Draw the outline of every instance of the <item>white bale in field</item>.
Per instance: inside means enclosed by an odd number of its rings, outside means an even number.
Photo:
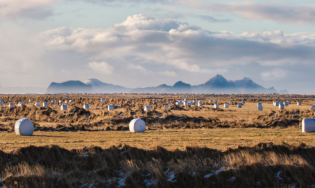
[[[312,105],[311,108],[312,111],[315,111],[315,105]]]
[[[290,103],[291,105],[291,101],[287,101],[289,105]]]
[[[286,100],[284,103],[285,106],[288,106],[289,104]]]
[[[279,109],[284,109],[284,104],[283,103],[279,103]]]
[[[38,103],[37,101],[34,105],[37,107],[41,106],[40,105],[39,101]]]
[[[237,106],[237,108],[242,108],[243,103],[242,105],[242,103],[238,103]]]
[[[14,107],[14,104],[13,103],[9,103],[8,106],[10,107]]]
[[[20,118],[22,119],[17,120],[15,124],[14,128],[16,135],[29,136],[31,136],[33,134],[34,130],[34,126],[33,124],[29,119],[25,118]]]
[[[21,107],[26,104],[24,102],[20,102],[19,101],[18,106]]]
[[[183,101],[183,105],[185,105],[186,106],[188,102],[187,101]]]
[[[245,100],[243,100],[242,103],[245,103]]]
[[[4,103],[2,102],[4,101],[0,101],[0,106],[3,106]]]
[[[144,106],[144,111],[151,111],[151,107],[149,106]]]
[[[196,103],[196,100],[191,101],[194,103]]]
[[[109,106],[108,104],[108,109],[109,111],[114,109],[114,106],[110,104]]]
[[[100,101],[102,102],[106,99],[103,98],[101,98]]]
[[[30,99],[29,98],[29,102],[32,102],[34,100]]]
[[[179,101],[175,103],[177,104],[175,105],[181,106],[183,104],[181,103],[183,102]]]
[[[224,104],[224,108],[229,108],[229,104]]]
[[[168,106],[164,106],[163,109],[165,110],[169,110],[169,107]]]
[[[313,118],[306,118],[302,120],[302,132],[314,132],[315,130],[315,119]]]
[[[300,106],[301,104],[301,102],[297,102],[297,105]]]
[[[210,103],[214,102],[212,101],[214,100],[209,100]]]
[[[219,104],[214,104],[214,108],[216,109],[219,108]]]
[[[65,100],[65,103],[69,103],[69,100]]]
[[[217,103],[219,101],[216,100],[213,102]]]
[[[167,102],[167,105],[171,105],[171,102]]]
[[[274,101],[273,105],[274,103],[274,106],[279,106],[280,101],[279,103],[279,101]]]
[[[187,98],[185,98],[184,101],[187,102]]]
[[[59,100],[59,103],[63,103],[63,100]]]
[[[89,109],[89,104],[84,104],[83,107],[85,109]]]
[[[202,104],[203,106],[202,101],[198,101],[198,106],[202,106]]]
[[[234,100],[230,100],[230,103],[234,102],[232,101]]]
[[[48,103],[47,102],[43,102],[43,107],[47,107],[48,105]]]
[[[146,126],[145,122],[141,119],[133,119],[129,124],[129,131],[132,132],[145,132]]]
[[[258,111],[262,111],[263,110],[263,106],[261,105],[260,104],[257,108]]]
[[[61,108],[59,109],[63,110],[67,110],[67,105],[61,105]]]
[[[194,103],[192,102],[188,102],[187,105],[190,106],[194,105]]]
[[[261,106],[262,104],[263,103],[259,102],[258,101],[257,106]]]

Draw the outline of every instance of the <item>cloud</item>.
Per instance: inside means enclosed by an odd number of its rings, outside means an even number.
[[[162,75],[170,77],[176,77],[177,76],[176,72],[172,71],[166,71],[168,70],[162,72],[158,72]]]
[[[256,63],[268,65],[277,65],[285,63],[290,59],[290,63],[311,63],[315,57],[315,34],[311,33],[305,33],[285,34],[281,31],[255,32],[245,32],[239,35],[235,35],[227,31],[214,32],[206,30],[196,26],[192,26],[172,19],[166,19],[160,20],[142,15],[134,15],[128,17],[124,22],[117,24],[112,27],[104,29],[90,29],[80,28],[76,29],[64,27],[53,29],[42,33],[41,36],[46,44],[48,49],[56,50],[73,51],[79,53],[88,54],[95,59],[108,62],[115,61],[121,64],[131,64],[146,63],[158,65],[173,66],[171,67],[190,72],[208,73],[218,69],[226,69],[226,66]]]
[[[214,23],[223,22],[229,22],[232,20],[228,19],[219,19],[211,16],[205,15],[195,15],[195,17],[199,18],[208,22]]]
[[[96,72],[103,74],[112,74],[114,70],[114,67],[105,62],[99,62],[101,63],[93,62],[89,62],[87,66]]]
[[[214,12],[220,12],[220,13],[224,12],[236,14],[248,19],[263,20],[271,20],[282,23],[308,24],[315,24],[315,6],[313,5],[302,6],[300,5],[278,4],[259,3],[253,2],[236,2],[232,3],[218,4],[208,6],[207,8],[203,7],[201,9]]]
[[[276,69],[269,71],[263,72],[261,75],[262,79],[268,81],[273,80],[277,80],[286,78],[288,74],[288,70],[287,72],[286,70],[277,68],[278,69]]]
[[[62,0],[9,0],[0,0],[0,15],[3,17],[13,18],[34,19],[42,20],[53,15],[53,11],[52,4],[53,4],[58,2]]]
[[[127,68],[131,70],[137,70],[145,72],[148,71],[146,69],[139,65],[129,65]]]

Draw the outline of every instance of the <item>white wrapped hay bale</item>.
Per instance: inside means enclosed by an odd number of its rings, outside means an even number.
[[[59,100],[59,103],[63,103],[63,100]]]
[[[242,103],[238,103],[237,106],[237,108],[242,108],[243,103],[242,105]]]
[[[175,105],[181,106],[183,104],[181,103],[183,102],[179,101],[175,103],[177,104]]]
[[[274,101],[273,105],[274,103],[274,106],[279,106],[280,102],[278,101]]]
[[[195,104],[196,102],[196,100],[191,101]]]
[[[234,102],[232,101],[234,100],[230,100],[230,103]]]
[[[129,131],[132,132],[145,132],[146,126],[145,122],[141,119],[133,119],[129,124]]]
[[[215,104],[216,103],[219,101],[215,100]]]
[[[24,102],[20,102],[19,101],[18,106],[21,107],[26,104]]]
[[[3,106],[4,103],[2,102],[4,101],[0,101],[0,106]]]
[[[214,108],[216,109],[219,108],[219,104],[214,104]]]
[[[47,107],[48,105],[48,103],[47,102],[43,102],[43,107]]]
[[[284,104],[283,103],[279,103],[279,109],[282,109],[280,110],[284,109]]]
[[[15,106],[14,105],[13,103],[9,103],[8,106],[9,107],[11,108]]]
[[[245,100],[243,100],[242,102],[244,105],[245,101]]]
[[[89,109],[89,104],[84,104],[83,107],[85,109]]]
[[[185,106],[189,103],[187,101],[183,101],[183,105]]]
[[[108,109],[109,111],[114,109],[114,106],[110,104],[109,106],[108,104]]]
[[[29,136],[31,136],[33,134],[34,130],[34,126],[33,124],[29,119],[25,118],[20,118],[22,119],[17,120],[14,127],[16,135]]]
[[[263,106],[261,105],[260,104],[257,108],[258,111],[262,111],[263,110]]]
[[[224,104],[224,108],[229,108],[229,104]]]
[[[61,105],[61,108],[59,109],[63,110],[67,110],[67,105]]]
[[[300,106],[301,104],[301,102],[297,102],[297,106]]]
[[[203,106],[202,101],[198,101],[198,106],[202,106],[202,104]]]
[[[311,107],[311,111],[315,111],[315,105],[312,105]]]
[[[257,106],[262,106],[262,104],[263,103],[259,102],[258,101]]]
[[[284,103],[285,106],[288,106],[289,104],[286,100]]]
[[[103,98],[101,98],[100,101],[102,102],[106,99]]]
[[[69,104],[69,100],[65,100],[66,105],[68,102]]]
[[[315,119],[313,118],[306,118],[302,120],[302,132],[314,132],[315,130]]]
[[[37,101],[34,105],[37,107],[41,106],[40,105],[39,101],[38,103]]]
[[[31,99],[29,99],[29,102],[33,102],[33,100]]]
[[[149,106],[144,106],[144,111],[151,111],[151,107]]]
[[[171,102],[167,102],[167,105],[171,105]]]
[[[210,103],[214,102],[212,101],[214,100],[209,100]]]

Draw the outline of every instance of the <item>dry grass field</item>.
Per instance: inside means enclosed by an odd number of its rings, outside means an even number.
[[[5,187],[310,187],[315,185],[315,157],[315,133],[302,133],[300,125],[303,118],[314,117],[314,112],[309,109],[315,102],[307,96],[284,95],[280,96],[261,95],[117,95],[93,95],[0,95],[0,101],[4,102],[0,112],[0,186]],[[23,117],[30,119],[35,125],[34,136],[17,136],[14,132],[14,122]],[[145,133],[130,133],[128,125],[133,118],[142,118],[147,126]],[[175,101],[185,98],[203,102],[204,106],[176,106]],[[60,110],[61,103],[52,103],[51,100],[74,100],[68,104],[68,110]],[[280,111],[278,107],[273,106],[273,101],[288,101],[292,103]],[[49,107],[35,107],[33,103],[48,101]],[[220,109],[214,109],[210,99],[219,101]],[[263,111],[257,111],[257,102],[261,102],[264,107]],[[237,108],[236,104],[244,99],[246,101],[242,108]],[[149,113],[143,110],[144,105],[150,105],[152,109]],[[114,110],[107,111],[108,104],[114,105]],[[10,108],[6,105],[11,101],[16,107]],[[86,103],[90,105],[89,110],[81,107]],[[226,109],[222,107],[224,103],[231,105]],[[25,106],[17,106],[18,102],[24,102]],[[163,106],[167,106],[171,109],[165,112]],[[296,105],[297,101],[303,102],[301,106]],[[105,98],[102,103],[99,98]]]

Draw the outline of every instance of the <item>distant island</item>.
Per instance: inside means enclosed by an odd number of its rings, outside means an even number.
[[[65,82],[59,83],[52,82],[47,89],[47,93],[89,93],[93,92],[104,93],[224,93],[228,94],[233,93],[249,94],[254,93],[275,93],[279,92],[273,87],[269,88],[265,88],[259,85],[254,82],[249,78],[245,78],[241,80],[234,80],[236,81],[227,80],[221,75],[218,74],[204,83],[199,85],[193,85],[179,81],[172,86],[164,84],[155,87],[135,88],[128,88],[117,85],[110,84],[102,82],[100,80],[92,78],[87,80],[83,82],[70,80]],[[282,93],[288,93],[286,90]]]

